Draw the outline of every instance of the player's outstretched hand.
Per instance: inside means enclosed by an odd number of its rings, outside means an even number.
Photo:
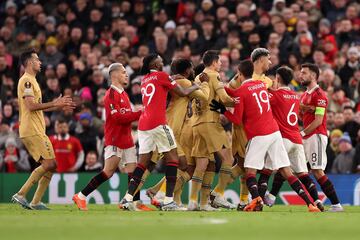
[[[210,106],[210,110],[213,111],[224,114],[226,110],[226,108],[223,104],[219,102],[214,99],[213,99],[209,105]]]
[[[72,96],[63,96],[61,95],[52,102],[54,102],[54,106],[58,108],[73,108],[73,110],[76,106],[76,105],[73,101],[71,97]]]
[[[209,81],[209,77],[206,73],[202,72],[199,76],[200,83],[201,82],[208,82]]]

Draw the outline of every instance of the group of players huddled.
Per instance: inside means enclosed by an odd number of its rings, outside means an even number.
[[[318,86],[319,68],[314,64],[306,63],[301,66],[300,81],[307,89],[301,96],[288,87],[293,77],[293,71],[285,65],[277,69],[275,79],[264,76],[271,63],[269,50],[257,47],[252,53],[250,59],[239,62],[236,76],[227,85],[221,81],[219,73],[221,66],[219,52],[212,50],[206,51],[199,66],[194,67],[188,59],[176,59],[171,63],[172,77],[163,71],[163,61],[158,54],[150,54],[143,59],[141,88],[143,109],[133,110],[126,92],[124,90],[128,83],[128,75],[123,65],[119,63],[112,63],[108,69],[111,85],[104,98],[106,118],[105,123],[105,164],[103,170],[91,180],[83,190],[73,196],[73,200],[80,210],[87,210],[87,196],[113,175],[120,165],[124,166],[129,178],[128,191],[119,204],[120,208],[128,210],[153,210],[141,203],[139,192],[147,177],[154,168],[159,158],[163,158],[166,167],[165,176],[160,182],[146,192],[153,204],[163,211],[217,211],[219,207],[244,211],[262,211],[264,205],[272,206],[285,179],[292,188],[307,204],[309,212],[319,212],[325,210],[317,191],[315,183],[309,175],[307,162],[310,166],[312,174],[331,203],[329,211],[339,212],[343,210],[333,185],[324,172],[327,161],[325,149],[327,144],[326,109],[328,102],[326,95]],[[31,135],[26,142],[20,132],[20,136],[32,156],[41,163],[42,169],[35,169],[20,191],[13,196],[13,200],[24,207],[34,209],[48,209],[40,202],[43,192],[35,193],[36,198],[29,205],[25,197],[28,189],[38,181],[40,187],[43,178],[50,179],[55,166],[47,167],[55,159],[51,153],[51,145],[46,147],[50,153],[41,154],[41,150],[35,150],[31,142],[38,141]],[[226,187],[240,176],[240,204],[236,206],[225,199],[224,194]],[[26,71],[18,85],[19,98],[29,99],[38,93],[29,80]],[[57,104],[47,106],[59,109],[73,109],[73,103],[68,96],[57,98]],[[131,125],[132,121],[138,121],[139,157],[137,162],[136,151],[131,134]],[[191,180],[190,198],[186,209],[181,201],[182,187]],[[231,143],[221,123],[221,113],[233,124]],[[215,173],[215,153],[221,161],[218,183],[212,191],[211,187]],[[20,108],[20,131],[24,113],[34,114],[47,108],[33,110]],[[267,189],[271,173],[275,174],[271,189]],[[298,118],[303,120],[303,130],[299,131]],[[25,69],[31,69],[26,58],[23,62]],[[256,175],[259,170],[260,176],[257,181]],[[33,52],[30,56],[38,58]],[[42,140],[48,138],[43,134]],[[249,203],[249,192],[252,198]],[[25,108],[30,104],[24,103]]]

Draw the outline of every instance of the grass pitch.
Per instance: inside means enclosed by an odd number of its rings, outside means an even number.
[[[64,239],[102,239],[136,239],[177,240],[204,239],[208,240],[237,239],[263,239],[267,240],[294,239],[327,239],[346,240],[359,239],[360,230],[360,207],[345,207],[345,213],[307,213],[305,206],[275,206],[271,208],[265,208],[263,212],[250,213],[233,211],[210,212],[127,212],[118,210],[117,205],[89,205],[89,212],[81,212],[73,205],[50,205],[52,211],[41,211],[25,210],[14,204],[0,204],[0,240],[21,239],[47,240]]]

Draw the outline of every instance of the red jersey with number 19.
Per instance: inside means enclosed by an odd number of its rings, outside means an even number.
[[[234,113],[226,111],[224,115],[232,122],[238,125],[243,123],[246,134],[249,140],[257,136],[263,136],[271,134],[279,130],[278,125],[273,116],[271,108],[268,94],[265,83],[261,81],[257,80],[252,80],[250,79],[243,82],[241,86],[237,90],[232,90],[226,87],[225,89],[229,95],[235,99]]]
[[[323,112],[324,116],[322,124],[318,127],[311,133],[303,137],[306,139],[310,137],[314,134],[321,134],[327,136],[327,128],[326,124],[327,120],[326,115],[326,109],[328,104],[328,100],[324,91],[317,85],[313,88],[314,89],[308,90],[301,96],[301,103],[305,105],[315,106],[316,108],[320,108],[325,110]],[[315,119],[315,114],[316,113],[307,111],[303,113],[303,118],[304,128],[305,128],[311,124]]]
[[[299,128],[298,123],[299,110],[300,102],[300,96],[290,89],[291,88],[285,87],[287,88],[280,88],[277,90],[269,91],[270,102],[272,109],[274,117],[278,123],[279,127],[282,137],[287,139],[294,143],[298,144],[302,144],[302,139]]]
[[[155,71],[151,70],[149,74],[145,75],[141,83],[141,88],[142,98],[144,110],[140,117],[138,125],[138,129],[142,131],[150,130],[155,128],[158,126],[167,124],[166,117],[166,109],[167,95],[170,89],[171,90],[178,86],[175,80],[174,82],[167,73],[160,71]]]

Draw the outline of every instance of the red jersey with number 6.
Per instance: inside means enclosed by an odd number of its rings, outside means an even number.
[[[144,131],[153,129],[158,126],[167,124],[166,117],[166,109],[167,95],[169,91],[177,87],[177,83],[171,79],[171,78],[167,73],[160,71],[153,71],[153,70],[142,79],[141,87],[141,91],[144,110],[140,117],[138,127],[139,130]]]
[[[265,85],[262,81],[249,79],[243,82],[241,86],[237,90],[232,90],[228,88],[225,88],[228,94],[235,99],[234,113],[226,111],[224,115],[232,122],[238,125],[243,123],[246,134],[249,140],[257,136],[263,136],[271,134],[279,130],[278,125],[273,116],[270,103],[268,92]]]
[[[291,88],[285,87],[287,88],[280,88],[276,90],[269,91],[270,102],[275,120],[277,121],[282,137],[287,139],[294,143],[298,144],[302,144],[302,139],[299,128],[298,124],[298,120],[300,103],[300,96],[290,89]]]
[[[327,120],[326,115],[326,109],[328,104],[328,100],[324,91],[317,85],[312,89],[308,91],[305,92],[301,97],[301,103],[305,105],[315,106],[317,108],[324,108],[324,116],[322,124],[318,127],[311,133],[303,137],[306,139],[310,137],[314,134],[321,134],[327,136],[327,128],[326,124]],[[304,128],[305,128],[311,124],[315,119],[315,114],[316,113],[307,111],[303,113],[303,117]]]

